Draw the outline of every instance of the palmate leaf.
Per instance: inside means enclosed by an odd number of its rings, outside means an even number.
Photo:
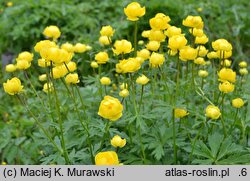
[[[220,148],[221,144],[223,140],[223,136],[217,133],[214,134],[208,137],[208,145],[210,146],[211,152],[213,158],[216,158],[218,152]]]

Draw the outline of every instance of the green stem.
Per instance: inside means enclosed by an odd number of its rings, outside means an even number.
[[[141,90],[141,94],[139,106],[139,111],[138,112],[140,113],[142,103],[144,90],[144,85],[142,85]]]
[[[173,142],[174,156],[174,164],[177,164],[177,152],[176,137],[176,128],[175,121],[174,112],[174,108],[172,111],[172,117],[173,131]]]
[[[134,54],[135,58],[137,54],[137,38],[138,24],[136,20],[135,22],[134,35]]]
[[[100,151],[102,148],[104,144],[105,140],[107,137],[109,129],[111,125],[109,124],[112,122],[108,121],[107,120],[105,127],[103,136],[101,141],[100,148],[98,150]]]
[[[234,121],[229,130],[229,134],[230,133],[234,130],[233,129],[235,126],[237,120],[237,116],[239,111],[238,107],[237,109],[234,117]]]

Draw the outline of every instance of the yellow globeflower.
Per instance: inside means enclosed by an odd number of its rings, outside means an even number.
[[[140,57],[144,59],[142,60],[146,60],[149,59],[150,55],[150,51],[146,49],[141,49],[143,50],[137,51],[137,57]]]
[[[152,29],[157,30],[164,30],[170,27],[170,25],[168,24],[171,19],[169,18],[171,17],[164,15],[166,14],[161,13],[157,13],[154,18],[152,18],[149,20],[150,26]]]
[[[24,60],[18,60],[16,66],[16,68],[20,70],[24,70],[28,69],[31,65],[32,64],[28,61]]]
[[[101,36],[103,36],[112,37],[115,31],[116,30],[112,30],[114,29],[109,25],[107,26],[103,26],[100,31]]]
[[[234,83],[236,80],[236,71],[235,73],[232,69],[226,68],[222,68],[219,72],[218,74],[220,82],[221,81],[228,81]]]
[[[100,36],[99,39],[99,43],[102,45],[110,45],[111,41],[108,36]]]
[[[240,98],[235,98],[237,99],[233,99],[232,102],[232,106],[236,108],[240,108],[244,105],[244,101]]]
[[[87,45],[80,43],[78,43],[74,45],[74,52],[79,53],[83,53],[87,51]]]
[[[47,79],[47,75],[45,74],[43,74],[39,76],[39,81],[46,81]]]
[[[239,71],[240,75],[247,75],[248,73],[248,72],[247,68],[241,68]]]
[[[75,84],[79,83],[79,81],[78,74],[76,73],[72,73],[68,74],[65,78],[65,82],[68,84]]]
[[[13,6],[13,2],[9,1],[9,3],[8,1],[6,5],[8,6],[6,7],[12,7]]]
[[[53,85],[52,83],[47,84],[49,83],[45,83],[43,87],[43,91],[46,93],[51,92],[54,90]]]
[[[199,57],[195,59],[194,62],[195,64],[202,65],[206,65],[206,61],[203,59],[205,58]]]
[[[212,105],[208,105],[210,106],[207,106],[206,111],[206,116],[209,118],[214,119],[218,119],[219,118],[221,114],[220,109],[216,106]]]
[[[148,83],[149,81],[149,79],[144,75],[139,76],[136,80],[136,83],[139,84],[144,85]]]
[[[64,65],[60,65],[60,66],[53,67],[52,69],[52,73],[51,74],[52,78],[57,79],[64,77],[68,72],[68,71]]]
[[[206,46],[199,45],[201,46],[199,46],[196,48],[198,52],[198,56],[203,57],[205,57],[207,55],[208,51],[205,47]]]
[[[177,50],[182,48],[187,44],[187,40],[184,35],[180,34],[181,35],[176,35],[172,36],[169,38],[168,47],[172,50]]]
[[[23,85],[22,87],[21,83],[20,79],[19,79],[16,77],[13,78],[9,80],[9,78],[6,83],[3,83],[3,87],[5,92],[11,95],[14,95],[22,91],[23,89]]]
[[[239,64],[240,68],[246,68],[247,66],[247,62],[245,61],[241,61]]]
[[[204,24],[201,17],[199,16],[190,16],[190,15],[185,18],[187,19],[184,19],[182,23],[183,25],[188,27],[202,29],[204,25]]]
[[[232,62],[233,61],[231,61],[227,59],[223,60],[225,61],[221,61],[221,65],[225,66],[226,67],[230,67]]]
[[[61,33],[58,27],[53,25],[49,25],[51,26],[48,26],[44,29],[43,34],[48,37],[51,38],[56,39],[60,37]]]
[[[77,68],[77,66],[75,62],[71,61],[65,65],[68,67],[66,67],[67,71],[72,72],[74,72]],[[65,66],[64,64],[63,66]]]
[[[116,72],[119,73],[131,73],[135,72],[141,68],[141,65],[139,59],[135,58],[131,58],[122,60],[117,64],[116,65]]]
[[[98,63],[94,61],[92,61],[90,65],[92,68],[98,68]]]
[[[153,68],[157,68],[157,67],[162,65],[164,63],[165,59],[163,54],[161,54],[153,52],[150,57],[149,62],[150,60],[150,66],[155,67]]]
[[[46,60],[42,58],[40,59],[38,59],[38,66],[43,67],[47,67],[51,66],[51,62]]]
[[[166,36],[170,37],[169,38],[176,35],[181,35],[181,28],[178,28],[174,26],[169,27],[165,32],[164,32]]]
[[[111,83],[111,81],[109,77],[102,77],[100,80],[101,84],[104,85],[110,85]]]
[[[204,78],[208,76],[208,72],[205,70],[199,70],[198,74],[200,78],[201,77]]]
[[[33,59],[33,54],[29,52],[25,51],[23,52],[21,52],[16,59],[16,61],[23,60],[27,60],[25,61],[31,62]]]
[[[159,30],[150,30],[149,37],[147,38],[151,41],[153,41],[164,42],[166,38],[165,33],[164,35],[163,31]]]
[[[141,35],[143,36],[141,37],[148,38],[149,37],[150,31],[151,30],[144,30]]]
[[[132,52],[133,50],[131,42],[128,41],[124,39],[123,40],[119,40],[115,41],[114,45],[114,49],[113,47],[112,49],[114,53],[115,54],[117,55],[122,54],[126,54]]]
[[[111,140],[111,145],[116,148],[119,147],[121,148],[125,146],[126,144],[126,139],[122,139],[119,135],[115,135]]]
[[[119,165],[119,162],[117,153],[113,151],[107,151],[105,152],[99,152],[95,157],[95,164],[98,165]]]
[[[227,81],[225,81],[219,84],[219,90],[224,93],[229,93],[234,91],[234,85]]]
[[[156,41],[149,41],[147,45],[146,46],[147,49],[151,51],[157,51],[160,47],[160,42]]]
[[[215,51],[232,51],[232,46],[227,40],[223,39],[219,39],[217,40],[213,42],[212,41],[212,46]]]
[[[120,85],[120,89],[123,90],[128,88],[128,84],[123,83]]]
[[[189,31],[192,35],[196,37],[200,37],[204,34],[203,29],[196,28],[192,28],[190,29],[189,30]]]
[[[204,34],[202,36],[198,37],[199,36],[195,37],[195,44],[205,44],[209,41],[208,37]]]
[[[100,52],[95,55],[95,60],[96,60],[98,64],[106,64],[108,62],[109,58],[108,53],[106,52]]]
[[[195,49],[189,46],[187,46],[183,47],[181,50],[180,48],[179,56],[180,60],[184,61],[193,60],[197,57],[197,53],[198,53],[197,49]]]
[[[218,56],[216,52],[213,51],[208,53],[207,54],[208,59],[213,59],[218,58]]]
[[[12,72],[16,71],[17,68],[16,65],[12,64],[8,64],[7,66],[6,64],[5,71],[8,72]]]
[[[224,59],[228,58],[232,56],[232,51],[218,51],[216,52],[218,57],[218,58],[223,59]]]
[[[57,47],[56,43],[52,41],[48,40],[43,40],[38,42],[37,42],[34,48],[35,51],[38,52],[39,52],[43,49],[47,49],[53,47]]]
[[[74,52],[75,49],[74,46],[70,43],[67,42],[63,44],[62,43],[61,48],[69,52]]]
[[[138,18],[141,17],[145,15],[145,7],[141,7],[141,5],[140,4],[136,2],[134,2],[130,3],[125,9],[124,7],[124,12],[126,15],[128,20],[132,21],[136,21],[140,19]]]
[[[177,118],[182,118],[188,115],[189,113],[188,114],[187,110],[179,108],[175,108],[174,111],[174,117]]]
[[[124,98],[128,96],[129,95],[129,91],[126,89],[124,89],[119,92],[119,96],[123,97]]]
[[[98,115],[106,119],[109,119],[111,121],[116,121],[122,116],[123,106],[118,99],[110,96],[105,96],[103,100],[101,101],[98,113]]]

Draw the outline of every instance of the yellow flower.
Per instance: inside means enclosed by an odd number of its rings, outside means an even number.
[[[204,46],[201,45],[196,48],[198,52],[198,56],[203,57],[205,57],[207,55],[208,51]]]
[[[173,56],[174,56],[179,52],[177,50],[173,50],[169,49],[168,51],[168,55]]]
[[[79,81],[78,74],[76,73],[72,73],[68,74],[65,78],[66,83],[69,84],[75,84],[79,83]]]
[[[108,62],[109,58],[108,53],[106,52],[100,52],[95,55],[95,60],[96,60],[98,64],[106,64]]]
[[[124,7],[124,12],[126,15],[128,20],[132,21],[136,21],[140,19],[138,18],[144,16],[146,9],[145,11],[145,7],[141,7],[141,5],[140,4],[136,2],[134,2],[130,3],[125,9]]]
[[[43,34],[48,37],[51,38],[56,39],[60,37],[61,33],[58,27],[53,25],[49,25],[51,26],[48,26],[44,29]]]
[[[47,84],[49,83],[45,83],[43,87],[43,91],[46,93],[51,92],[54,90],[53,85],[52,83]]]
[[[86,45],[86,49],[87,51],[92,50],[92,47],[88,45]]]
[[[119,96],[123,97],[124,98],[128,96],[129,95],[129,91],[126,89],[124,89],[119,92]]]
[[[232,46],[227,40],[223,39],[219,39],[217,40],[213,42],[212,41],[212,46],[215,51],[230,51],[232,50]]]
[[[241,61],[239,64],[240,68],[246,68],[247,66],[247,62],[245,61]]]
[[[66,67],[67,71],[72,72],[74,72],[77,68],[77,66],[75,62],[71,61],[65,65],[68,67]],[[64,64],[63,66],[65,66]]]
[[[231,61],[227,59],[223,60],[225,61],[221,61],[221,65],[222,65],[226,67],[230,67],[231,65]]]
[[[219,90],[224,93],[229,93],[234,91],[234,85],[227,81],[220,83],[219,86]]]
[[[189,46],[187,46],[183,47],[181,50],[180,48],[179,56],[180,60],[184,61],[193,60],[197,57],[197,53],[198,53],[197,49],[195,49]]]
[[[27,60],[25,61],[31,62],[33,59],[33,54],[29,52],[25,51],[21,53],[20,53],[16,59],[16,61],[23,60]]]
[[[144,30],[141,35],[143,36],[141,37],[148,38],[149,37],[150,31],[151,30]]]
[[[9,3],[8,1],[6,5],[8,6],[6,7],[12,7],[13,6],[13,2],[9,1]]]
[[[130,51],[134,51],[133,50],[131,42],[128,41],[124,39],[123,40],[119,40],[115,41],[114,48],[112,48],[113,52],[117,55],[122,54],[126,54],[132,52]]]
[[[194,62],[195,64],[202,65],[206,65],[206,61],[203,59],[205,58],[199,57],[195,59]]]
[[[24,70],[28,69],[31,65],[32,64],[28,61],[24,60],[18,60],[16,66],[16,68],[20,70]]]
[[[192,28],[190,29],[189,30],[189,31],[192,35],[196,37],[200,37],[203,36],[204,32],[203,33],[203,29],[196,28]]]
[[[39,76],[39,81],[46,81],[47,79],[47,75],[45,74],[43,74]]]
[[[179,108],[175,108],[174,111],[174,117],[177,118],[182,118],[188,115],[189,113],[184,109]]]
[[[79,53],[83,53],[87,51],[87,45],[80,43],[78,43],[74,45],[74,52]]]
[[[213,51],[206,54],[208,55],[206,56],[210,59],[214,59],[219,57],[218,56],[216,52]]]
[[[110,78],[106,77],[102,77],[100,80],[101,84],[104,85],[110,85],[111,83],[111,82]]]
[[[118,99],[110,96],[105,96],[103,100],[101,101],[98,113],[98,115],[106,119],[109,119],[111,121],[116,121],[122,116],[123,106]]]
[[[98,165],[119,165],[119,162],[117,153],[113,151],[107,151],[105,152],[99,152],[95,157],[95,164]]]
[[[148,37],[150,41],[153,41],[164,42],[166,37],[163,32],[164,31],[158,30],[150,30],[149,37]]]
[[[38,59],[38,66],[43,67],[47,67],[51,66],[51,62],[49,61],[44,60],[46,59],[40,58],[42,59]]]
[[[150,57],[149,62],[150,60],[150,66],[156,68],[159,66],[160,66],[164,63],[165,59],[163,54],[161,54],[153,52]]]
[[[237,99],[233,99],[232,102],[232,106],[236,108],[240,108],[244,105],[244,101],[240,98],[235,98]]]
[[[144,85],[148,83],[149,81],[149,79],[144,75],[139,76],[136,80],[136,83],[139,84]]]
[[[103,36],[112,37],[115,31],[115,29],[114,31],[112,27],[108,25],[109,26],[103,26],[100,31],[101,36]]]
[[[64,77],[68,72],[68,71],[64,65],[60,65],[60,66],[53,67],[52,69],[52,73],[51,74],[52,78],[57,79]]]
[[[121,148],[125,146],[126,144],[126,139],[124,138],[123,140],[119,135],[115,135],[111,140],[111,145],[116,148],[119,147]]]
[[[138,45],[143,45],[144,43],[144,41],[143,40],[139,40],[138,43]]]
[[[128,88],[128,84],[123,83],[120,85],[120,89],[123,90]]]
[[[61,47],[63,49],[69,52],[74,52],[74,48],[75,49],[73,45],[67,42],[67,43],[62,44]]]
[[[208,105],[210,106],[207,106],[206,111],[206,116],[209,118],[214,119],[214,120],[219,118],[221,114],[220,109],[216,106],[212,105]]]
[[[181,35],[175,35],[169,38],[168,47],[172,50],[177,50],[182,48],[187,44],[187,40],[184,35],[180,34]]]
[[[6,83],[3,83],[3,87],[5,92],[11,95],[14,95],[22,91],[23,89],[23,85],[22,87],[21,83],[20,79],[19,79],[16,77],[13,78],[9,80],[9,78]]]
[[[146,60],[149,59],[150,55],[150,51],[146,49],[141,49],[143,50],[137,51],[137,57],[140,57],[144,59],[142,60]]]
[[[169,18],[171,17],[164,15],[166,14],[161,13],[157,13],[154,18],[152,18],[149,20],[150,26],[152,29],[157,30],[164,30],[170,27],[170,25],[168,24],[171,19]]]
[[[207,77],[208,76],[208,72],[205,70],[199,70],[198,75],[203,78]]]
[[[135,72],[141,68],[141,65],[139,60],[135,58],[131,58],[122,60],[117,64],[116,65],[116,72],[119,73],[131,73]]]
[[[207,43],[209,39],[208,38],[204,33],[203,35],[199,37],[197,35],[195,38],[195,44],[206,44]]]
[[[147,49],[151,51],[157,51],[160,47],[160,42],[156,41],[149,41],[147,45],[146,46]]]
[[[171,37],[177,35],[181,35],[181,28],[178,28],[174,26],[172,26],[168,28],[164,33],[164,34],[170,38]]]
[[[218,51],[216,52],[218,57],[218,58],[223,59],[224,59],[228,58],[232,56],[232,51]]]
[[[220,82],[221,81],[228,81],[234,83],[236,80],[236,74],[232,69],[226,68],[222,68],[219,72],[218,74]]]
[[[92,68],[98,68],[98,63],[94,61],[92,61],[90,65],[91,65]]]
[[[204,24],[201,17],[199,16],[190,16],[190,15],[185,18],[187,19],[184,19],[182,23],[183,25],[188,27],[202,29],[204,25]]]
[[[239,71],[240,75],[247,75],[248,73],[248,72],[247,68],[241,68]]]
[[[37,42],[34,48],[35,51],[38,52],[39,52],[43,49],[48,49],[52,47],[57,47],[56,43],[52,41],[48,40],[41,40],[43,41],[39,41],[38,44]]]
[[[102,45],[108,45],[112,42],[111,41],[108,36],[100,36],[99,39],[99,43]]]
[[[16,71],[16,67],[17,69],[16,65],[12,64],[8,64],[7,66],[6,64],[5,71],[8,72],[12,72]]]

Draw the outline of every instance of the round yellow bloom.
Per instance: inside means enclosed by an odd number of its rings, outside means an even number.
[[[38,44],[37,42],[34,48],[35,51],[38,52],[39,52],[43,49],[47,49],[53,47],[57,47],[56,43],[52,41],[48,40],[41,40],[43,41],[39,41]]]
[[[119,165],[119,162],[117,153],[113,151],[107,151],[105,152],[99,152],[95,157],[95,164],[98,165]]]
[[[33,59],[33,54],[29,52],[25,51],[21,53],[20,53],[16,59],[16,61],[23,60],[27,60],[25,61],[31,62]]]
[[[201,45],[196,48],[198,53],[198,56],[203,57],[205,57],[207,55],[208,51],[204,46]]]
[[[181,35],[175,35],[169,38],[168,47],[172,50],[177,50],[182,48],[187,44],[187,40],[184,35],[180,34]]]
[[[229,93],[234,91],[234,85],[227,81],[220,83],[219,86],[219,90],[224,93]]]
[[[122,83],[120,86],[120,88],[121,90],[128,89],[128,84]]]
[[[149,37],[150,31],[151,30],[144,30],[141,35],[143,36],[141,37],[148,38]]]
[[[183,47],[181,50],[180,48],[179,56],[180,60],[184,61],[193,60],[197,57],[197,53],[198,53],[197,49],[195,49],[189,46],[187,46]]]
[[[108,62],[109,58],[108,53],[106,52],[100,52],[95,55],[95,60],[96,60],[98,64],[106,64]]]
[[[124,12],[126,15],[128,20],[132,21],[136,21],[140,19],[138,18],[141,17],[145,15],[145,7],[141,7],[141,5],[140,4],[136,2],[134,2],[130,3],[125,9],[124,7]]]
[[[83,53],[87,51],[87,45],[80,43],[78,43],[74,45],[74,52],[79,53]]]
[[[188,27],[202,29],[204,25],[204,24],[201,17],[199,16],[190,16],[190,15],[185,18],[187,19],[184,19],[182,23],[183,25]]]
[[[66,64],[67,68],[66,66],[67,71],[72,72],[74,72],[77,68],[77,66],[75,62],[71,61],[70,62]],[[65,65],[64,65],[64,66],[65,66]]]
[[[94,61],[92,61],[90,65],[91,65],[92,68],[98,68],[98,63]]]
[[[98,113],[98,115],[106,119],[109,119],[111,121],[116,121],[122,116],[123,106],[118,99],[110,96],[105,96],[103,100],[101,101]]]
[[[119,135],[115,135],[111,140],[111,145],[116,148],[119,147],[121,148],[125,146],[126,144],[126,139],[124,138],[123,140]]]
[[[204,32],[203,33],[203,29],[196,28],[192,28],[190,29],[189,30],[189,31],[192,35],[196,37],[200,37],[203,36]]]
[[[142,60],[146,60],[149,59],[150,55],[150,51],[146,49],[141,49],[143,50],[137,51],[137,57],[140,57],[144,59]]]
[[[143,45],[144,43],[144,41],[143,40],[139,40],[138,43],[138,45]]]
[[[99,39],[99,43],[102,45],[110,45],[111,41],[108,36],[100,36]]]
[[[226,67],[230,67],[232,62],[233,61],[231,61],[227,59],[223,60],[225,61],[221,61],[221,65],[225,66]]]
[[[141,65],[139,60],[135,58],[131,58],[122,60],[117,64],[116,65],[116,72],[119,73],[131,73],[135,72],[141,68]]]
[[[47,67],[51,66],[51,62],[50,61],[46,61],[46,60],[42,58],[43,59],[38,59],[38,66],[43,67]]]
[[[63,49],[69,52],[74,52],[75,49],[73,45],[67,42],[67,43],[62,44],[61,47]]]
[[[244,105],[244,101],[240,98],[235,98],[237,99],[233,99],[232,102],[232,106],[236,108],[240,108]]]
[[[90,45],[86,45],[86,50],[88,51],[92,50],[92,47]]]
[[[78,74],[76,73],[72,73],[68,74],[65,78],[65,82],[68,84],[75,84],[79,83],[79,81]]]
[[[179,52],[177,50],[173,50],[169,49],[168,52],[168,53],[170,56],[174,56]]]
[[[247,75],[248,73],[248,72],[247,68],[241,68],[239,71],[240,75]]]
[[[206,56],[210,59],[214,59],[219,57],[218,56],[216,52],[213,51],[206,54],[208,55]]]
[[[206,65],[206,61],[203,59],[205,58],[199,57],[195,59],[194,62],[195,64],[202,65]]]
[[[160,47],[160,42],[156,41],[149,41],[147,45],[146,46],[147,49],[151,51],[157,51]]]
[[[164,42],[166,37],[163,32],[164,31],[158,30],[150,30],[149,37],[148,37],[150,41],[153,41]]]
[[[203,35],[199,37],[197,35],[195,38],[195,44],[206,44],[207,43],[209,39],[208,38],[204,33]]]
[[[43,87],[43,91],[46,93],[51,92],[54,90],[53,85],[52,83],[47,84],[49,83],[45,83]]]
[[[28,69],[31,65],[32,64],[28,61],[24,60],[18,60],[16,66],[16,68],[20,70],[24,70]]]
[[[232,69],[226,68],[222,68],[219,72],[218,74],[220,82],[221,81],[228,81],[234,83],[236,80],[236,74]]]
[[[175,108],[174,111],[174,117],[177,118],[182,118],[188,115],[189,113],[184,109],[179,108]]]
[[[100,80],[101,84],[104,85],[110,85],[111,83],[111,82],[110,78],[106,77],[102,77]]]
[[[17,68],[16,65],[12,64],[8,64],[7,66],[6,64],[5,71],[8,72],[12,72],[16,71]]]
[[[247,66],[247,62],[245,61],[241,61],[239,64],[240,68],[246,68]]]
[[[208,76],[208,72],[205,70],[199,70],[198,74],[200,78],[201,77],[204,78]]]
[[[126,54],[132,52],[130,51],[134,51],[133,50],[131,42],[128,41],[124,39],[123,40],[119,40],[115,41],[114,48],[112,48],[113,52],[117,55],[122,54]]]
[[[150,57],[149,62],[150,60],[150,66],[156,68],[159,66],[160,66],[164,63],[165,59],[163,54],[161,54],[153,52]]]
[[[228,58],[232,56],[232,51],[218,51],[216,52],[218,57],[218,58],[223,59],[224,59]]]
[[[12,7],[13,6],[13,2],[9,1],[9,3],[8,1],[6,5],[8,6],[6,7]]]
[[[46,81],[47,79],[47,75],[45,74],[43,74],[39,76],[39,81]]]
[[[3,83],[3,87],[5,92],[11,95],[14,95],[22,91],[23,89],[23,85],[22,87],[21,83],[20,79],[19,79],[16,77],[13,78],[9,80],[9,78],[6,83]]]
[[[0,164],[2,165],[6,165],[8,164],[4,161]]]
[[[101,36],[103,36],[112,37],[115,31],[116,30],[112,30],[114,29],[109,25],[107,26],[103,26],[100,31]]]
[[[169,27],[165,32],[164,32],[166,36],[170,37],[169,38],[176,35],[181,35],[181,28],[178,28],[174,26]]]
[[[213,42],[212,41],[212,46],[215,51],[230,51],[232,50],[232,46],[227,40],[223,39],[219,39],[217,40]]]
[[[149,79],[144,75],[139,76],[136,80],[136,83],[139,84],[144,85],[148,83],[149,81]]]
[[[152,18],[149,20],[150,26],[152,29],[157,30],[164,30],[168,28],[169,27],[171,26],[168,24],[171,19],[169,18],[171,17],[164,15],[166,14],[161,13],[157,13],[154,18]]]
[[[51,26],[48,26],[44,29],[43,34],[48,37],[51,38],[56,39],[60,37],[61,33],[58,27],[53,25],[49,25]]]
[[[120,96],[124,98],[128,96],[129,96],[129,91],[126,89],[124,89],[119,92],[119,96]]]
[[[64,65],[60,65],[60,66],[53,67],[52,69],[52,73],[51,74],[52,78],[57,79],[64,77],[68,72],[68,71]]]
[[[219,118],[221,114],[220,109],[216,106],[212,105],[208,105],[210,106],[207,106],[206,111],[206,115],[209,119],[210,118],[214,120]]]

